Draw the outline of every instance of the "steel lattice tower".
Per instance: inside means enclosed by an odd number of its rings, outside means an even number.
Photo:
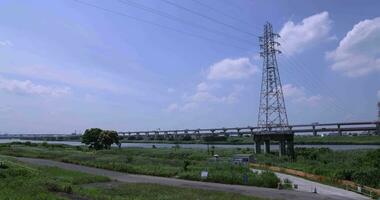
[[[275,40],[280,37],[277,33],[273,33],[273,29],[271,23],[266,23],[264,26],[264,32],[262,37],[259,37],[260,45],[261,50],[260,55],[263,59],[262,84],[261,86],[260,103],[258,119],[258,126],[262,128],[264,132],[265,131],[284,130],[288,127],[288,122],[284,99],[280,77],[277,63],[276,54],[282,53],[277,49],[280,44]]]

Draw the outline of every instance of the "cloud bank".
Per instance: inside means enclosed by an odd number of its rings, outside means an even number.
[[[378,17],[373,19],[369,19],[361,21],[355,25],[353,27],[339,43],[338,47],[334,50],[326,54],[326,58],[332,62],[331,69],[335,71],[340,72],[350,77],[354,77],[363,76],[368,74],[372,72],[380,72],[380,17]]]
[[[329,17],[329,13],[325,11],[320,13],[313,15],[303,19],[302,22],[298,23],[291,21],[286,22],[279,33],[281,37],[279,41],[281,44],[280,50],[281,49],[285,55],[291,55],[302,52],[304,50],[308,47],[315,44],[320,41],[329,38],[329,34],[331,27],[332,22]]]

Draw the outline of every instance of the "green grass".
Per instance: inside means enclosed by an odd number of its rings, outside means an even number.
[[[8,155],[52,159],[72,163],[101,168],[131,173],[178,178],[192,180],[201,180],[200,173],[204,170],[208,170],[209,176],[205,181],[233,184],[243,184],[243,175],[248,174],[248,185],[276,188],[279,180],[273,173],[269,173],[260,174],[251,172],[247,166],[238,166],[231,164],[230,159],[234,153],[247,153],[251,151],[246,149],[235,150],[225,149],[215,149],[214,153],[220,154],[220,159],[216,162],[210,161],[211,156],[204,150],[166,148],[154,149],[132,148],[127,148],[96,151],[90,151],[84,147],[74,147],[62,145],[34,144],[19,144],[8,144],[0,145],[0,154]],[[185,163],[189,164],[185,168]]]
[[[361,150],[339,151],[333,151],[327,148],[295,148],[296,157],[296,161],[293,161],[286,157],[281,158],[275,155],[258,155],[256,160],[260,163],[294,169],[328,177],[332,183],[337,179],[351,180],[357,183],[376,188],[380,188],[380,149],[372,150]]]
[[[218,192],[195,189],[181,188],[174,187],[170,186],[164,186],[152,184],[124,184],[117,187],[110,189],[90,187],[91,188],[86,187],[77,191],[84,196],[88,197],[92,199],[105,199],[120,200],[124,199],[143,200],[149,199],[160,200],[170,200],[187,199],[192,200],[194,199],[205,200],[257,200],[260,198],[246,196],[233,193]]]
[[[0,167],[0,195],[1,199],[7,199],[11,200],[22,199],[65,199],[56,193],[63,192],[71,193],[72,190],[76,185],[94,182],[109,181],[109,179],[105,177],[89,175],[77,172],[65,170],[54,167],[38,167],[26,165],[15,161],[8,157],[0,156],[0,162],[2,163]]]
[[[106,188],[95,185],[94,186],[82,185],[84,184],[109,181],[106,177],[90,175],[78,172],[66,170],[54,167],[39,167],[18,162],[11,158],[4,156],[0,156],[0,196],[2,200],[32,200],[37,199],[41,200],[60,199],[97,199],[101,200],[112,199],[145,199],[149,200],[162,199],[202,199],[206,200],[219,199],[223,200],[242,199],[247,199],[258,200],[258,198],[222,192],[217,192],[202,190],[180,188],[167,186],[163,186],[151,184],[123,184],[110,188]]]

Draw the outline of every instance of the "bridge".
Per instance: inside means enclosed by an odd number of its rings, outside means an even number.
[[[326,123],[318,124],[320,123],[307,124],[289,125],[285,127],[281,127],[284,131],[272,130],[274,131],[269,132],[261,127],[253,127],[249,126],[245,127],[223,128],[199,129],[185,129],[163,130],[139,131],[120,132],[118,133],[124,136],[130,136],[134,135],[141,136],[153,136],[156,138],[163,135],[165,139],[172,137],[176,139],[188,135],[199,139],[203,136],[240,136],[247,135],[252,136],[255,143],[255,149],[256,153],[261,153],[261,146],[264,142],[265,152],[270,153],[270,140],[278,141],[280,146],[279,151],[279,156],[287,155],[294,156],[294,146],[293,142],[294,138],[294,134],[311,134],[316,136],[320,133],[336,133],[340,136],[348,133],[367,132],[367,133],[372,132],[380,136],[380,121],[373,121],[371,122],[352,122],[330,123]]]
[[[311,134],[316,136],[320,133],[336,133],[340,136],[344,135],[344,133],[361,132],[374,132],[380,136],[380,121],[370,121],[368,122],[351,122],[329,123],[321,123],[290,125],[286,126],[285,128],[289,129],[290,133],[295,134]],[[229,135],[237,136],[248,135],[252,136],[262,133],[262,127],[254,127],[248,126],[246,127],[220,128],[184,129],[162,130],[156,129],[158,130],[136,131],[120,132],[118,133],[124,136],[138,135],[145,136],[159,136],[157,135],[169,136],[171,135],[176,137],[183,135],[188,135],[197,137],[204,136],[213,136],[220,135],[231,136]]]

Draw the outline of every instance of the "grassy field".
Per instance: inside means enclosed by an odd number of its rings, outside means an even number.
[[[78,172],[70,171],[54,167],[37,167],[18,162],[9,157],[4,156],[0,156],[0,197],[5,200],[9,200],[60,199],[79,199],[83,200],[90,199],[97,199],[102,200],[111,199],[115,200],[120,199],[145,199],[150,200],[163,199],[168,200],[173,199],[183,199],[218,200],[220,199],[225,200],[241,199],[246,200],[257,200],[258,198],[222,192],[213,192],[202,190],[180,188],[168,186],[163,186],[151,184],[123,184],[119,183],[113,187],[102,187],[103,183],[110,181],[105,177],[90,175]]]
[[[210,175],[206,181],[236,184],[242,184],[243,180],[243,174],[248,174],[248,185],[267,187],[277,187],[278,179],[273,173],[269,173],[257,174],[248,172],[248,168],[243,166],[237,166],[230,164],[230,159],[234,154],[241,153],[252,153],[252,149],[243,149],[239,148],[229,149],[218,148],[213,150],[212,154],[218,154],[221,158],[216,162],[211,160],[211,156],[206,150],[196,149],[166,148],[162,148],[158,149],[154,148],[149,149],[139,148],[127,148],[96,151],[90,151],[85,147],[73,147],[62,145],[34,144],[14,144],[6,144],[0,145],[0,154],[16,156],[35,157],[44,158],[103,168],[131,173],[180,178],[194,180],[200,180],[200,172],[207,169]],[[265,164],[290,168],[328,177],[332,180],[338,179],[351,180],[357,183],[376,188],[380,188],[380,149],[372,150],[333,151],[326,148],[296,148],[296,160],[293,161],[286,157],[279,157],[273,154],[266,154],[256,155],[257,162]]]
[[[35,167],[26,165],[15,161],[7,157],[1,156],[0,159],[1,164],[0,167],[0,195],[1,199],[7,199],[11,200],[18,199],[67,199],[60,195],[60,193],[66,193],[71,194],[77,185],[94,182],[109,181],[109,179],[105,177],[95,176],[85,174],[77,172],[69,171],[53,167]]]
[[[294,169],[328,177],[332,183],[337,179],[349,180],[357,183],[376,188],[380,188],[380,149],[374,150],[362,150],[340,151],[333,151],[327,148],[296,148],[295,152],[296,154],[296,161],[293,161],[286,157],[279,158],[277,155],[257,155],[257,161],[264,164]]]
[[[248,153],[253,150],[242,149],[238,150],[219,149],[215,149],[213,154],[219,154],[220,158],[216,161],[212,159],[212,157],[207,151],[203,150],[172,148],[153,149],[133,148],[127,148],[96,151],[91,151],[84,147],[76,147],[61,145],[37,144],[29,143],[15,143],[13,144],[6,144],[0,145],[0,154],[6,155],[17,156],[44,158],[107,169],[137,174],[142,174],[158,176],[171,177],[192,180],[201,180],[200,174],[202,170],[207,170],[209,175],[205,181],[233,184],[243,184],[243,177],[246,173],[248,177],[247,185],[275,188],[279,181],[275,174],[270,172],[260,173],[254,173],[249,170],[248,166],[236,165],[231,164],[231,156],[236,153]]]

